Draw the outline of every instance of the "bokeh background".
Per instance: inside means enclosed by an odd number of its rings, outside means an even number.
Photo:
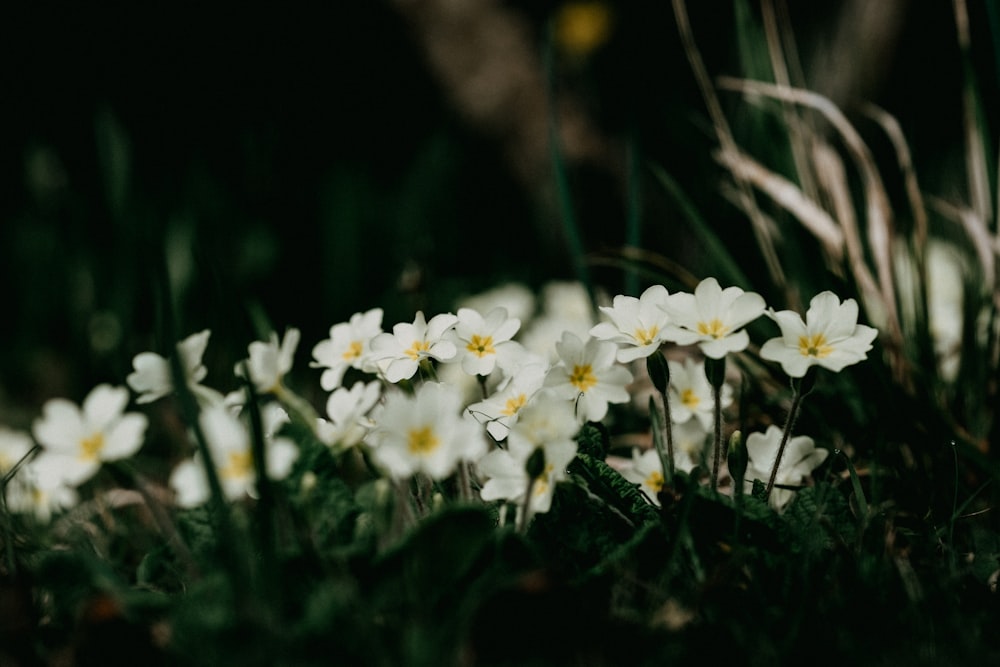
[[[374,0],[317,7],[210,3],[138,7],[133,3],[7,3],[0,25],[3,130],[0,139],[0,299],[0,422],[23,427],[53,395],[79,400],[96,382],[122,383],[133,355],[207,327],[214,331],[207,362],[227,370],[266,328],[301,328],[300,367],[331,325],[376,305],[386,309],[386,324],[452,308],[457,298],[513,279],[537,287],[549,281],[588,278],[611,293],[633,292],[649,278],[614,260],[625,247],[640,247],[702,276],[713,266],[652,169],[668,172],[726,242],[752,280],[763,274],[746,219],[719,195],[720,170],[710,154],[716,143],[668,1],[578,2],[547,0]],[[850,113],[860,101],[876,102],[899,119],[923,178],[961,188],[961,121],[962,67],[951,1],[806,1],[775,2],[796,40],[803,81]],[[711,75],[747,76],[754,71],[752,39],[745,26],[760,24],[760,6],[748,0],[688,2],[692,32]],[[971,61],[979,73],[988,118],[997,118],[996,2],[970,2]],[[766,125],[751,125],[736,95],[721,95],[734,129],[752,149],[775,140]]]

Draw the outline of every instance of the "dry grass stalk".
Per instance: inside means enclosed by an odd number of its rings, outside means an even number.
[[[970,200],[979,218],[985,223],[993,219],[993,214],[983,138],[978,131],[976,95],[973,82],[967,79],[963,88],[963,116],[966,144],[966,165]],[[958,42],[964,57],[968,58],[971,47],[968,12],[965,0],[953,0],[953,4]]]
[[[860,135],[839,108],[823,96],[811,91],[762,82],[721,76],[718,81],[719,88],[740,92],[745,95],[766,97],[789,101],[818,111],[838,133],[852,158],[861,177],[865,195],[866,221],[869,249],[874,261],[880,289],[886,309],[887,325],[891,332],[899,332],[892,263],[892,212],[881,177],[872,154]]]
[[[860,290],[862,302],[870,320],[886,330],[884,340],[895,379],[905,386],[909,386],[910,378],[908,374],[901,328],[893,326],[888,317],[888,306],[875,278],[867,264],[844,164],[838,153],[828,144],[818,141],[814,144],[813,157],[816,173],[830,201],[837,219],[843,232],[849,268]]]
[[[762,0],[761,9],[769,57],[775,82],[784,86],[792,86],[788,65],[789,61],[797,61],[797,57],[786,56],[784,44],[790,43],[794,54],[794,35],[787,25],[779,26],[779,21],[773,0]],[[782,101],[782,117],[788,130],[792,155],[801,186],[807,197],[814,200],[818,199],[816,182],[808,166],[809,162],[808,137],[810,133],[796,107],[790,103]],[[782,1],[782,10],[788,11]],[[786,12],[782,16],[787,19]]]
[[[780,175],[768,169],[748,155],[737,149],[730,151],[721,150],[716,153],[716,159],[734,174],[735,178],[749,183],[764,193],[791,214],[819,240],[827,257],[835,263],[841,262],[844,255],[844,235],[834,219],[814,201],[805,195],[797,185]]]
[[[919,186],[908,143],[896,118],[881,108],[873,104],[864,104],[861,111],[878,124],[883,130],[890,141],[896,154],[899,167],[904,180],[904,185],[913,216],[915,245],[919,249],[924,249],[928,240],[928,219],[925,202]]]
[[[706,105],[723,152],[733,152],[737,150],[736,143],[695,42],[688,17],[684,0],[673,0],[672,5],[682,45]],[[775,239],[769,232],[754,198],[753,190],[747,182],[740,180],[737,176],[737,184],[749,205],[747,211],[757,243],[760,248],[772,282],[783,291],[786,287],[786,278],[777,255]]]
[[[987,292],[993,292],[997,294],[995,287],[996,283],[996,256],[999,250],[985,223],[975,210],[969,207],[956,205],[938,197],[930,197],[928,201],[932,208],[947,219],[960,224],[969,239],[976,254],[981,269],[984,288]]]

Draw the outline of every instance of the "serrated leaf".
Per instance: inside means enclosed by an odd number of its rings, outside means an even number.
[[[636,485],[630,482],[603,460],[579,453],[570,466],[570,471],[581,476],[594,494],[638,523],[658,520],[658,513],[655,507],[645,498]]]
[[[610,439],[607,430],[603,425],[591,422],[588,422],[582,426],[576,438],[579,453],[598,459],[603,460],[610,449]]]

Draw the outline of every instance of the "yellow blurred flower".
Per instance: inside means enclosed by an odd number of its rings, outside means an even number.
[[[585,58],[609,40],[613,26],[613,15],[611,9],[607,3],[591,0],[565,3],[559,8],[555,17],[555,40],[560,49],[569,56],[577,58]]]

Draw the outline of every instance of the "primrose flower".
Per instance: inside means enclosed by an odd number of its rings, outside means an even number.
[[[622,295],[614,296],[612,307],[603,306],[598,309],[611,320],[596,325],[589,330],[590,335],[596,338],[613,342],[621,346],[617,353],[617,361],[624,363],[647,357],[657,351],[665,341],[670,317],[662,308],[668,297],[667,289],[661,285],[654,285],[645,290],[639,298]]]
[[[350,389],[340,387],[333,391],[328,399],[326,407],[329,420],[319,420],[317,426],[317,435],[321,441],[337,450],[343,450],[357,445],[374,426],[374,422],[367,416],[381,396],[381,385],[377,380],[366,383],[357,382]]]
[[[668,361],[670,372],[670,385],[668,391],[672,421],[678,424],[684,423],[693,418],[697,419],[705,431],[714,429],[714,405],[713,390],[706,375],[704,362],[686,358],[682,364],[675,361]],[[732,404],[732,387],[725,383],[722,388],[721,405],[724,409]]]
[[[486,376],[493,372],[499,357],[512,347],[513,343],[512,339],[520,327],[520,320],[508,317],[507,310],[501,306],[490,311],[485,317],[472,308],[458,308],[456,325],[450,332],[451,340],[456,344],[457,354],[464,372],[470,375]]]
[[[926,286],[926,296],[928,307],[928,327],[931,335],[940,373],[945,380],[951,382],[956,379],[960,367],[964,324],[964,281],[962,260],[956,250],[942,242],[929,242],[926,253],[926,267],[928,278]]]
[[[564,332],[568,331],[582,339],[588,339],[590,330],[595,324],[590,298],[584,286],[577,282],[554,281],[543,286],[540,297],[541,313],[533,319],[519,337],[520,342],[530,351],[544,356],[552,363],[559,361],[554,347]]]
[[[858,304],[851,298],[841,303],[838,297],[830,291],[824,291],[814,297],[810,302],[805,321],[794,311],[786,310],[767,313],[780,326],[781,336],[766,341],[760,351],[760,356],[767,360],[779,362],[787,376],[801,378],[811,366],[816,365],[838,372],[847,366],[864,360],[878,332],[872,327],[857,324]]]
[[[316,368],[325,368],[320,378],[321,387],[327,392],[341,386],[346,369],[351,368],[367,372],[376,371],[371,365],[371,340],[382,332],[381,325],[384,311],[380,308],[374,308],[367,311],[353,314],[348,322],[335,324],[330,330],[330,337],[315,345],[312,352],[314,360],[309,366]]]
[[[572,405],[557,395],[553,390],[541,389],[519,413],[518,420],[511,428],[507,443],[508,450],[524,452],[526,458],[534,449],[549,446],[556,443],[575,443],[575,438],[581,428]]]
[[[222,405],[208,407],[199,414],[199,422],[214,463],[223,494],[229,501],[255,495],[256,477],[249,431],[239,418]],[[281,479],[288,475],[299,453],[297,447],[288,439],[275,436],[276,430],[288,419],[279,412],[265,407],[261,414],[265,435],[265,470],[270,478]],[[182,462],[175,467],[169,479],[169,486],[174,490],[178,506],[189,508],[203,504],[210,496],[204,460],[199,451],[193,457]]]
[[[79,495],[76,490],[59,479],[50,475],[41,478],[34,468],[34,461],[29,461],[20,468],[15,476],[11,478],[3,490],[5,494],[7,509],[13,513],[32,516],[40,523],[48,523],[54,513],[74,507],[79,503]]]
[[[479,425],[462,411],[462,394],[456,387],[436,382],[428,382],[419,386],[413,396],[397,391],[387,396],[385,402],[373,417],[377,425],[370,435],[373,460],[394,478],[405,479],[420,471],[437,480],[444,479],[454,472],[460,461],[475,461],[487,450],[487,443]]]
[[[537,305],[535,295],[529,287],[521,283],[509,282],[463,299],[458,303],[459,307],[471,308],[481,313],[488,312],[499,306],[505,307],[510,317],[521,321],[522,323],[533,316]]]
[[[525,367],[516,374],[510,377],[508,382],[499,390],[487,399],[470,405],[467,411],[478,421],[486,425],[487,432],[498,442],[507,438],[511,425],[516,423],[520,411],[543,386],[548,368],[548,363],[536,363]]]
[[[674,423],[672,428],[675,456],[675,464],[678,468],[683,469],[682,465],[681,450],[695,465],[703,462],[705,456],[707,439],[711,429],[703,427],[700,419],[694,418],[682,423]]]
[[[516,503],[518,515],[520,515],[529,480],[526,468],[527,456],[523,457],[514,451],[497,448],[484,456],[477,462],[477,472],[487,479],[480,490],[480,496],[484,501],[505,500]],[[565,470],[576,454],[576,444],[554,443],[544,448],[544,469],[534,480],[529,507],[530,514],[549,512],[556,484],[569,476]]]
[[[35,420],[32,430],[36,441],[44,448],[32,463],[42,488],[53,488],[60,482],[76,487],[89,479],[98,471],[103,462],[118,460],[131,456],[141,447],[148,423],[146,416],[139,413],[124,413],[130,394],[126,388],[102,384],[95,387],[83,401],[82,408],[67,400],[59,398],[47,401],[42,408],[42,416]]]
[[[279,393],[282,389],[283,378],[289,373],[293,364],[295,352],[300,339],[300,331],[295,328],[289,328],[280,342],[276,333],[272,331],[268,341],[255,341],[248,346],[249,358],[236,365],[235,372],[238,377],[244,377],[244,367],[257,393],[262,394]]]
[[[663,487],[665,480],[659,454],[655,449],[648,449],[640,454],[638,448],[633,448],[631,461],[620,470],[622,476],[628,481],[639,485],[641,491],[654,505],[660,506],[659,494]],[[695,464],[687,451],[681,448],[675,448],[674,455],[674,464],[676,469],[689,472],[694,468]]]
[[[824,462],[829,454],[828,450],[816,447],[813,439],[807,436],[793,436],[788,440],[775,480],[776,485],[772,490],[769,501],[775,509],[781,510],[793,499],[794,490],[779,488],[779,485],[799,486],[804,484],[814,469]],[[749,461],[744,480],[747,491],[751,490],[755,479],[767,484],[774,466],[783,432],[781,428],[771,424],[765,433],[755,432],[747,437],[746,444]]]
[[[34,446],[32,439],[28,433],[10,429],[6,427],[0,426],[0,479],[9,472],[30,453]]]
[[[529,508],[530,512],[545,512],[549,510],[556,483],[567,478],[567,467],[576,454],[578,446],[575,440],[579,427],[572,405],[548,391],[543,390],[522,410],[519,420],[511,429],[506,449],[495,449],[477,462],[478,473],[488,478],[481,490],[481,497],[487,501],[502,499],[523,503],[529,479],[526,467],[529,458],[539,449],[544,453],[544,466],[534,480]]]
[[[617,347],[614,343],[591,338],[585,343],[572,332],[564,332],[562,340],[555,346],[561,362],[548,371],[544,386],[551,387],[561,398],[576,402],[578,418],[582,421],[600,421],[606,416],[609,403],[625,403],[630,399],[626,387],[634,378],[629,370],[615,363]]]
[[[457,349],[454,343],[446,338],[445,334],[457,323],[458,319],[456,315],[449,313],[437,314],[428,323],[422,311],[418,311],[413,323],[399,323],[393,326],[393,333],[382,333],[374,337],[371,342],[373,359],[388,382],[393,383],[413,377],[417,370],[421,361],[425,359],[435,359],[439,361],[448,361],[457,355]]]
[[[669,296],[662,307],[671,317],[671,323],[667,338],[681,345],[688,345],[697,343],[703,354],[714,359],[722,359],[729,353],[744,350],[749,343],[749,337],[743,327],[764,313],[766,305],[761,295],[733,286],[722,289],[716,279],[711,277],[702,280],[696,288],[694,294],[678,293]]]
[[[127,376],[126,381],[130,388],[138,394],[136,400],[138,404],[150,403],[169,394],[174,390],[172,370],[168,359],[154,352],[143,352],[134,357],[132,363],[134,371]],[[203,404],[217,402],[221,397],[217,392],[200,384],[207,374],[207,370],[201,361],[207,346],[211,331],[207,329],[191,335],[178,343],[176,348],[188,387]]]

